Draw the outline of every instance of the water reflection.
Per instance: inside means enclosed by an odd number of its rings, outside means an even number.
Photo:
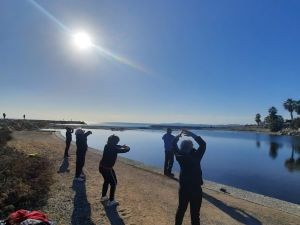
[[[289,145],[288,149],[292,149],[289,151],[291,151],[290,156],[284,160],[284,167],[290,172],[300,172],[300,143],[298,138],[292,137],[284,137],[289,140],[289,144],[285,143],[285,148]],[[269,142],[269,155],[271,159],[275,159],[278,157],[279,149],[283,147],[283,143],[279,141],[281,137],[271,136],[270,135]],[[256,144],[257,148],[260,148],[260,142],[257,137],[256,140]]]
[[[256,136],[256,147],[259,148],[261,147],[261,144],[260,137],[257,133]]]
[[[256,147],[259,148],[261,147],[261,143],[258,139],[256,142]]]
[[[288,171],[292,172],[299,171],[300,171],[300,146],[296,145],[293,144],[292,147],[291,155],[290,158],[286,159],[285,164],[284,164]],[[296,154],[298,153],[299,155],[297,159],[295,159],[295,152]]]
[[[279,148],[283,147],[282,146],[282,145],[276,142],[272,142],[271,140],[269,150],[269,155],[272,159],[276,159],[278,155],[278,152]]]

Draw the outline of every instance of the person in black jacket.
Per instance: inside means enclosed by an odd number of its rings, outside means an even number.
[[[69,157],[68,150],[69,152],[69,148],[72,140],[72,133],[74,132],[73,128],[66,127],[66,145],[64,155],[65,159],[67,157]]]
[[[104,181],[103,185],[102,192],[101,202],[107,202],[106,206],[115,206],[119,203],[114,200],[116,187],[117,183],[117,180],[115,172],[113,168],[115,164],[117,157],[118,153],[125,153],[129,151],[130,149],[128,146],[124,145],[122,146],[118,145],[118,144],[120,140],[118,136],[112,135],[108,138],[106,146],[105,144],[103,155],[99,165],[99,171],[103,177]],[[109,184],[110,186],[110,193],[109,200],[106,196],[108,190]]]
[[[191,223],[193,225],[200,225],[200,210],[202,202],[202,190],[201,186],[203,185],[202,172],[200,163],[205,152],[206,148],[206,144],[204,140],[200,137],[189,131],[184,130],[174,139],[173,144],[176,159],[181,167],[179,181],[180,185],[179,192],[179,205],[176,214],[175,225],[181,225],[184,217],[185,211],[190,203]],[[177,144],[183,133],[185,136],[192,137],[199,145],[197,150],[193,148],[193,142],[190,140],[183,140],[179,149]]]
[[[85,163],[85,159],[87,148],[88,150],[87,140],[87,136],[88,136],[93,133],[90,131],[85,132],[85,131],[81,129],[77,129],[75,133],[76,137],[76,144],[77,148],[76,155],[76,167],[75,180],[78,181],[83,181],[85,180],[85,176],[83,172],[83,168]]]

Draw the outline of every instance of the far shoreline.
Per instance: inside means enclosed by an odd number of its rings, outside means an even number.
[[[148,130],[153,131],[166,130],[167,128],[171,128],[174,130],[180,130],[185,129],[196,130],[219,131],[226,131],[247,132],[260,133],[269,135],[284,136],[291,136],[300,137],[300,131],[292,130],[285,130],[274,132],[269,131],[269,129],[255,126],[256,125],[245,125],[225,126],[227,125],[221,126],[202,126],[204,127],[196,126],[171,126],[173,125],[167,126],[156,125],[142,126],[122,126],[114,125],[116,126],[110,125],[94,125],[70,124],[69,123],[70,127],[77,128],[93,129],[106,130],[118,131],[135,130]],[[67,126],[64,124],[55,124],[51,126],[50,125],[49,129],[63,129]]]

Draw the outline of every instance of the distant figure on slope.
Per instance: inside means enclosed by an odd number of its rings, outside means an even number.
[[[25,121],[26,116],[24,113],[23,118]]]
[[[191,225],[200,225],[200,210],[202,202],[202,187],[203,183],[201,167],[200,163],[205,152],[206,148],[206,144],[204,140],[200,137],[189,131],[184,130],[174,139],[173,144],[175,151],[175,156],[181,168],[179,180],[180,185],[179,194],[179,204],[176,215],[176,220],[175,225],[182,225],[183,218],[186,210],[190,203]],[[190,140],[183,140],[179,149],[177,144],[183,133],[185,136],[192,137],[199,145],[197,150],[193,148],[193,142]]]
[[[128,146],[124,145],[118,145],[118,144],[120,140],[118,136],[112,135],[108,138],[106,146],[105,144],[103,155],[99,165],[99,171],[102,175],[104,180],[102,191],[102,195],[101,200],[102,204],[107,202],[106,206],[115,206],[119,204],[115,200],[115,193],[117,182],[117,178],[115,172],[113,168],[115,164],[117,157],[118,153],[125,153],[129,151],[130,149]],[[109,198],[105,195],[107,195],[108,188],[110,184],[110,194]]]
[[[164,142],[165,155],[164,170],[164,175],[173,177],[175,175],[172,173],[172,169],[174,161],[174,154],[173,147],[172,143],[175,137],[176,136],[172,135],[172,129],[168,127],[166,135],[165,133],[162,138]]]
[[[3,119],[7,118],[6,117],[6,113],[3,113]]]
[[[85,132],[85,131],[81,129],[77,129],[75,133],[76,137],[76,143],[77,147],[76,156],[76,172],[74,180],[79,181],[85,181],[85,176],[83,172],[83,168],[85,163],[85,159],[87,148],[88,150],[87,140],[87,136],[93,133],[90,131]]]
[[[72,133],[74,132],[73,128],[68,127],[64,128],[66,129],[66,145],[64,155],[64,157],[69,157],[69,152],[68,154],[69,149],[72,139]]]

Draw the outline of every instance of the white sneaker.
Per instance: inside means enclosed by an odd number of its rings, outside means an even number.
[[[78,181],[82,182],[86,181],[82,178],[80,177],[76,178],[75,176],[74,181]]]
[[[109,200],[110,199],[106,196],[102,197],[101,197],[100,201],[103,203]]]
[[[116,201],[114,200],[112,201],[108,201],[106,206],[109,207],[117,206],[120,204]]]

